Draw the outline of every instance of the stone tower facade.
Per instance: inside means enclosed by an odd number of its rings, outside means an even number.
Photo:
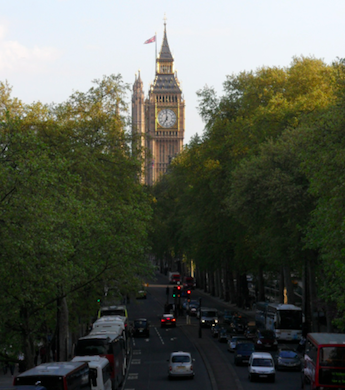
[[[135,139],[134,148],[142,147],[144,151],[145,166],[143,167],[141,181],[148,185],[152,185],[166,172],[169,165],[173,158],[182,150],[184,137],[185,125],[185,103],[177,76],[177,74],[174,69],[174,59],[169,48],[166,31],[166,23],[164,23],[164,33],[162,45],[158,56],[156,60],[156,72],[154,81],[151,85],[146,100],[144,96],[143,84],[140,73],[136,77],[133,87],[132,100],[132,131]]]

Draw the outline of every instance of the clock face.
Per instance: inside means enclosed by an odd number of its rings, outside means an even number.
[[[176,114],[170,109],[162,109],[158,114],[158,121],[161,126],[165,128],[169,128],[173,126],[175,124],[176,120]]]

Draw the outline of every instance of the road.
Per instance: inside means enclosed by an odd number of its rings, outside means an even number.
[[[176,329],[160,329],[159,324],[159,318],[163,311],[163,307],[166,300],[166,294],[167,278],[157,273],[156,280],[149,284],[147,299],[131,301],[128,306],[130,320],[141,317],[147,317],[151,322],[151,335],[149,339],[134,339],[132,364],[129,369],[128,378],[124,385],[123,390],[156,390],[176,388],[176,383],[167,380],[167,359],[171,351],[178,350],[187,350],[191,352],[196,360],[195,365],[196,374],[194,380],[178,380],[178,388],[223,390],[231,388],[233,390],[264,390],[268,389],[291,390],[300,388],[300,372],[276,372],[276,383],[258,382],[249,382],[247,368],[246,366],[235,366],[233,360],[233,354],[227,351],[227,346],[213,338],[209,329],[202,329],[202,337],[199,339],[199,325],[196,318],[192,318],[191,325],[186,325],[185,317],[178,317],[178,325]],[[202,305],[223,310],[230,307],[229,305],[196,289],[192,294],[192,299],[202,299]],[[246,312],[249,318],[254,313]]]

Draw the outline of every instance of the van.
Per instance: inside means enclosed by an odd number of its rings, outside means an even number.
[[[248,369],[248,377],[251,382],[257,379],[267,379],[272,382],[276,381],[275,380],[275,367],[274,360],[271,354],[266,352],[253,352],[249,358]]]
[[[92,390],[111,390],[112,385],[111,380],[111,368],[108,359],[98,356],[77,356],[72,359],[72,361],[83,362],[87,362],[89,366],[90,372],[90,378]]]
[[[54,362],[41,364],[20,374],[15,378],[13,383],[15,386],[32,385],[38,385],[43,386],[48,390],[91,390],[90,376],[90,372],[88,364],[84,362],[74,362]]]
[[[218,315],[218,310],[215,308],[213,308],[201,307],[199,311],[197,316],[200,320],[202,328],[203,327],[210,327],[214,324],[216,324],[219,322]]]

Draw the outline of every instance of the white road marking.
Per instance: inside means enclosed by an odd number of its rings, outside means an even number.
[[[164,342],[157,328],[155,326],[154,328],[157,334],[160,339],[161,342],[164,346]]]
[[[138,373],[129,373],[128,378],[128,380],[137,380],[138,378]]]
[[[141,350],[133,350],[133,355],[141,355]]]
[[[132,359],[132,360],[131,364],[135,365],[136,364],[141,364],[141,359]]]

